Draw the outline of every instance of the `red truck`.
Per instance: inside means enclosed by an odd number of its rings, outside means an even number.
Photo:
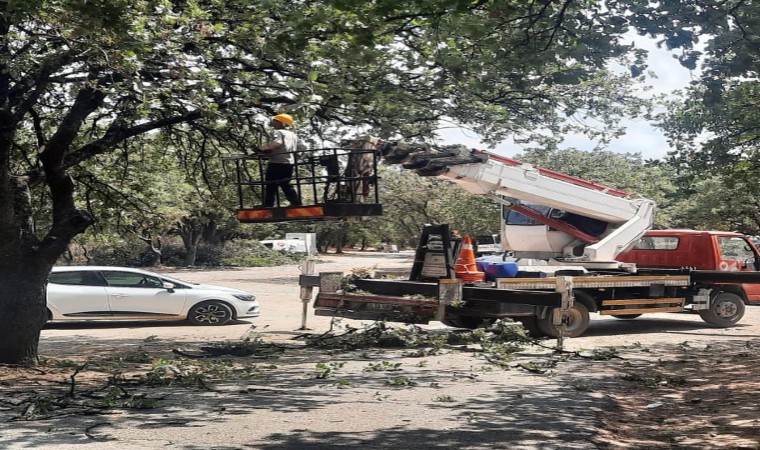
[[[439,321],[452,326],[471,327],[500,318],[513,318],[547,336],[572,337],[583,335],[589,324],[589,312],[628,320],[649,313],[695,313],[712,326],[731,327],[742,319],[747,302],[760,301],[760,260],[757,248],[745,237],[735,233],[701,232],[684,230],[652,231],[655,202],[625,191],[489,153],[460,146],[432,147],[426,144],[398,142],[379,144],[370,154],[422,176],[431,176],[454,183],[471,194],[488,197],[503,207],[499,249],[504,252],[499,268],[518,264],[514,274],[484,279],[457,274],[457,247],[446,224],[428,224],[423,229],[408,280],[375,279],[342,280],[341,272],[301,276],[302,298],[310,298],[312,287],[320,288],[314,304],[316,315],[368,320],[384,320],[417,323]],[[378,215],[382,209],[375,190],[375,204],[368,198],[347,203],[327,195],[333,190],[325,188],[324,202],[306,207],[282,208],[245,208],[244,195],[255,184],[244,177],[246,157],[234,157],[238,170],[239,220],[248,223],[323,219],[362,215]],[[314,176],[346,187],[366,178],[350,176],[334,180],[328,169],[327,176]],[[339,149],[350,156],[355,149]],[[322,173],[315,165],[311,173]]]
[[[674,269],[689,268],[697,270],[736,272],[757,272],[760,267],[760,252],[751,240],[746,236],[738,233],[717,231],[701,231],[681,229],[649,230],[632,249],[617,256],[618,261],[635,264],[641,269]],[[723,293],[728,293],[739,296],[746,303],[760,303],[760,284],[754,283],[715,283]]]

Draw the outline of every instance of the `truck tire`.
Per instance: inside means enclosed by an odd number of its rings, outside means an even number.
[[[520,317],[517,319],[522,325],[528,333],[529,336],[536,338],[544,337],[546,335],[538,328],[538,320],[536,316],[528,316],[524,317]]]
[[[488,327],[493,323],[493,319],[485,319],[481,317],[465,316],[457,316],[445,319],[441,321],[444,325],[451,327],[457,328],[476,329],[480,327]]]
[[[590,322],[589,310],[583,303],[576,301],[571,309],[567,312],[563,318],[565,324],[564,337],[577,337],[582,335],[587,329]],[[537,323],[538,328],[541,332],[550,337],[559,337],[559,329],[553,323],[553,315],[554,309],[553,307],[545,318],[538,318]]]
[[[643,314],[626,314],[624,315],[612,315],[612,317],[619,319],[625,320],[629,320],[637,318],[641,316]]]
[[[743,316],[745,312],[745,306],[741,297],[737,294],[726,292],[719,292],[711,301],[710,308],[706,310],[700,310],[699,313],[702,319],[707,323],[718,327],[725,328],[729,327],[737,323]]]

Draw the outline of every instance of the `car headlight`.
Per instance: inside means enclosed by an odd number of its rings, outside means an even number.
[[[256,297],[250,294],[233,294],[234,297],[240,300],[245,301],[254,301]]]

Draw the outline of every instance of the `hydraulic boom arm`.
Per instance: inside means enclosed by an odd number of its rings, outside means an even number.
[[[533,227],[522,225],[512,226],[508,219],[505,225],[502,242],[517,255],[586,263],[613,263],[615,256],[627,249],[651,227],[655,206],[653,201],[639,197],[635,198],[626,192],[482,151],[470,151],[458,145],[437,150],[425,146],[411,146],[403,144],[392,144],[383,150],[386,162],[399,163],[423,176],[435,176],[452,181],[472,194],[489,196],[513,212],[532,219]]]

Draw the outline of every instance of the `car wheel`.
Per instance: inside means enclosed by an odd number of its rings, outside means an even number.
[[[721,292],[712,299],[709,309],[699,311],[700,316],[706,323],[723,328],[730,327],[739,321],[743,316],[745,312],[745,306],[741,297],[737,294],[726,292]]]
[[[589,312],[587,307],[583,303],[576,301],[570,309],[564,314],[563,321],[565,325],[564,334],[565,337],[576,337],[580,336],[587,330],[590,320]],[[537,319],[537,326],[540,331],[546,335],[553,338],[559,336],[559,328],[553,324],[553,313],[554,309],[551,309],[546,317]]]
[[[188,320],[195,325],[223,325],[231,321],[233,318],[232,309],[226,304],[219,301],[207,301],[200,303],[191,308],[188,314]]]

